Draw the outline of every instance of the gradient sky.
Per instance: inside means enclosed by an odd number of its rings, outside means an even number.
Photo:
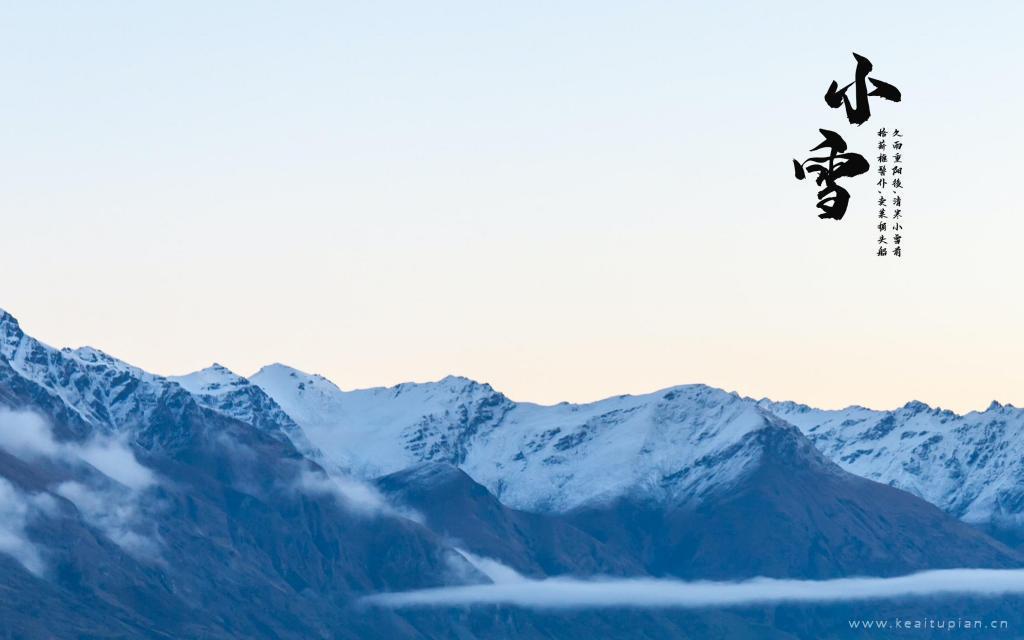
[[[476,2],[0,2],[0,306],[20,318],[26,330],[54,346],[92,345],[154,372],[177,375],[217,361],[245,375],[274,360],[326,375],[345,389],[460,374],[491,383],[519,401],[580,401],[692,382],[827,407],[861,404],[885,409],[915,399],[961,411],[983,408],[992,399],[1024,405],[1021,166],[1024,2],[703,3],[666,2]],[[876,128],[885,125],[905,131],[905,257],[900,261],[874,257],[873,182],[867,175],[853,181],[850,211],[841,223],[817,220],[813,185],[793,179],[791,161],[819,142],[818,127],[835,128],[858,150],[870,151]],[[830,81],[852,81],[854,50],[872,58],[876,76],[901,88],[903,103],[874,102],[872,121],[857,130],[821,99]]]

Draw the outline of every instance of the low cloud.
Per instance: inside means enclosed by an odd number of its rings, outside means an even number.
[[[54,488],[53,492],[72,502],[89,525],[99,530],[111,540],[136,557],[155,559],[158,554],[157,537],[144,516],[141,499],[142,491],[158,483],[155,474],[139,462],[127,444],[113,437],[97,436],[83,443],[56,441],[49,425],[43,418],[32,412],[0,409],[0,447],[15,456],[28,461],[43,458],[71,464],[87,464],[101,473],[103,478],[93,477],[86,481],[66,481]],[[35,561],[27,554],[26,568]]]
[[[42,575],[45,565],[42,550],[29,539],[26,530],[30,520],[38,514],[51,512],[56,508],[52,498],[45,494],[28,494],[21,491],[4,479],[0,477],[0,552],[15,559],[27,570],[36,575]]]
[[[119,490],[115,488],[95,488],[72,480],[61,484],[54,490],[57,494],[74,503],[86,522],[100,531],[109,539],[134,557],[155,560],[159,559],[159,548],[157,535],[150,522],[143,514],[137,494],[129,490]]]
[[[152,471],[138,462],[133,453],[125,444],[117,440],[108,438],[97,438],[80,447],[73,448],[73,454],[91,465],[107,476],[133,490],[142,490],[157,483]]]
[[[586,580],[563,578],[508,580],[491,584],[461,586],[372,595],[363,599],[366,604],[390,608],[483,605],[505,605],[541,609],[598,608],[711,608],[793,602],[818,603],[932,596],[958,594],[980,596],[995,596],[1024,593],[1024,570],[968,569],[930,571],[892,578],[848,578],[828,580],[785,580],[758,578],[740,582],[691,582],[655,579],[602,579]]]
[[[14,411],[4,408],[0,408],[0,449],[4,449],[13,455],[22,459],[32,459],[40,457],[55,457],[61,453],[61,445],[54,440],[49,426],[41,417],[34,413],[22,411]]]
[[[326,495],[334,497],[342,507],[361,515],[372,516],[388,516],[404,518],[422,522],[422,516],[414,511],[394,506],[371,484],[341,474],[328,474],[324,472],[312,470],[304,466],[299,472],[297,485],[300,490],[311,495]]]
[[[0,448],[21,459],[32,459],[42,457],[72,461],[84,461],[114,480],[132,489],[143,489],[157,482],[152,472],[138,462],[130,448],[123,442],[114,438],[98,436],[84,443],[55,441],[49,425],[43,418],[32,412],[0,409]]]

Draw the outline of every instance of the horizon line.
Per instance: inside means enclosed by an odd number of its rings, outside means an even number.
[[[24,331],[18,318],[0,306],[0,324],[9,319],[23,335],[50,349],[61,352],[96,351],[118,362],[147,374],[177,383],[175,378],[182,378],[220,367],[231,374],[249,381],[262,371],[271,367],[282,367],[307,376],[319,378],[326,381],[343,393],[394,389],[404,386],[438,384],[449,378],[459,379],[490,388],[515,403],[549,407],[564,405],[577,406],[587,406],[618,398],[652,396],[686,387],[703,387],[755,403],[768,402],[779,404],[787,403],[820,411],[844,411],[856,409],[882,413],[892,413],[914,405],[921,405],[929,411],[943,413],[962,418],[972,414],[982,414],[997,408],[1023,409],[1012,404],[993,399],[986,408],[967,411],[962,413],[914,399],[891,409],[878,409],[855,403],[833,408],[820,407],[794,400],[777,400],[767,397],[757,398],[732,390],[702,382],[695,382],[676,384],[640,393],[613,394],[582,402],[561,401],[550,403],[514,399],[488,382],[458,374],[448,374],[437,379],[419,381],[407,380],[401,382],[343,389],[326,376],[318,373],[310,373],[278,361],[264,365],[248,376],[240,374],[229,367],[215,361],[203,368],[180,374],[166,374],[154,372],[121,359],[97,347],[86,345],[75,347],[55,347]]]

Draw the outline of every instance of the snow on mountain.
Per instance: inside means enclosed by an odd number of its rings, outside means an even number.
[[[322,376],[308,374],[276,363],[265,367],[251,377],[251,381],[276,401],[301,427],[313,445],[323,452],[327,460],[344,470],[366,477],[376,477],[423,461],[464,462],[470,442],[478,432],[491,430],[514,404],[488,385],[453,376],[431,384],[403,384],[393,387],[344,392]]]
[[[960,415],[913,402],[891,412],[852,407],[840,410],[822,410],[791,402],[757,401],[700,385],[682,386],[645,395],[616,397],[592,403],[546,406],[514,402],[487,385],[454,376],[432,383],[343,391],[325,378],[280,365],[266,366],[248,380],[219,365],[188,375],[167,378],[151,374],[92,348],[54,349],[25,334],[12,316],[0,310],[0,358],[18,374],[52,392],[92,427],[114,432],[145,423],[152,412],[186,398],[214,411],[288,437],[300,451],[324,464],[365,477],[378,477],[421,462],[444,462],[460,467],[510,505],[522,509],[563,510],[630,492],[686,500],[743,472],[757,453],[737,447],[744,434],[761,427],[766,413],[797,426],[826,456],[848,471],[910,492],[969,522],[1024,528],[1024,410],[994,403],[985,411]]]
[[[266,432],[286,436],[299,451],[309,457],[320,461],[322,455],[309,442],[302,430],[280,406],[258,387],[220,364],[215,363],[208,368],[182,376],[172,376],[166,379],[176,383],[191,394],[203,406],[261,429]]]
[[[295,422],[255,385],[218,364],[190,375],[169,378],[149,373],[90,347],[55,349],[25,334],[14,317],[0,309],[0,357],[19,375],[54,394],[93,428],[107,433],[131,431],[151,423],[154,413],[192,402],[291,440],[301,452],[315,459],[319,454],[308,442]]]
[[[0,358],[4,359],[15,372],[56,395],[88,423],[104,431],[116,431],[122,428],[141,424],[158,403],[159,399],[171,390],[166,379],[145,372],[91,347],[55,349],[25,334],[14,317],[0,309]]]
[[[626,495],[682,503],[698,499],[707,492],[735,480],[757,460],[761,451],[743,437],[769,426],[762,412],[733,395],[701,385],[691,385],[643,396],[624,396],[584,405],[562,404],[551,407],[524,403],[509,411],[501,428],[478,440],[463,464],[467,472],[513,506],[544,511],[565,511],[588,504],[606,501]]]
[[[1024,410],[994,403],[985,411],[960,415],[918,402],[911,402],[894,411],[879,411],[856,407],[839,410],[820,410],[797,404],[761,401],[761,406],[800,428],[824,454],[852,473],[905,490],[919,496],[967,522],[1017,526],[1024,525]]]
[[[178,376],[169,376],[170,380],[174,381],[191,393],[204,396],[221,397],[228,395],[249,385],[248,380],[243,377],[239,376],[220,364],[215,363],[209,367],[189,374]]]
[[[839,410],[821,410],[790,402],[758,401],[701,385],[688,385],[639,396],[621,396],[587,404],[539,405],[513,402],[489,386],[453,376],[438,382],[343,392],[328,380],[275,364],[253,376],[252,381],[268,393],[303,427],[311,441],[341,466],[366,477],[387,474],[419,462],[446,462],[459,466],[513,508],[559,511],[633,491],[684,499],[740,474],[749,462],[735,446],[746,432],[760,427],[765,412],[798,427],[831,460],[852,473],[908,491],[969,522],[1024,527],[1024,410],[995,403],[985,411],[959,415],[914,402],[891,412],[855,407]]]
[[[686,501],[739,476],[757,456],[756,450],[740,446],[744,435],[766,426],[766,417],[755,404],[728,393],[701,385],[690,385],[643,396],[623,396],[585,405],[564,404],[549,406],[513,402],[488,385],[450,376],[438,382],[344,392],[325,379],[275,364],[253,376],[251,380],[274,398],[301,426],[315,446],[338,465],[366,477],[385,475],[421,462],[445,462],[458,466],[512,507],[537,511],[562,511],[627,494]]]

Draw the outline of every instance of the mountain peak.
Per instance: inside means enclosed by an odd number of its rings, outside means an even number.
[[[762,463],[778,463],[789,469],[814,468],[822,471],[827,470],[838,473],[839,467],[830,462],[818,451],[799,428],[759,407],[758,410],[764,418],[764,424],[745,435],[743,441],[756,445],[762,455]]]
[[[285,364],[279,363],[273,363],[262,367],[254,374],[249,379],[259,376],[264,377],[274,377],[302,379],[314,379],[328,381],[328,379],[319,374],[311,374]]]
[[[482,384],[464,376],[448,374],[438,382],[441,383],[451,385],[466,385],[468,384],[473,385]]]
[[[215,362],[209,366],[194,373],[202,373],[213,376],[221,376],[242,377],[235,373],[227,367],[219,363]]]
[[[292,367],[279,363],[271,363],[260,368],[252,377],[262,374],[287,375],[292,377],[307,376],[308,374]]]
[[[17,319],[5,310],[0,309],[0,347],[5,343],[12,344],[18,342],[25,336]]]
[[[82,364],[91,365],[100,365],[111,368],[118,371],[128,371],[140,377],[146,375],[142,370],[127,363],[99,349],[87,346],[75,348],[61,348],[61,352],[69,356]]]
[[[0,308],[0,326],[12,326],[20,331],[20,326],[18,320],[11,314],[4,309]]]
[[[339,388],[327,378],[319,374],[310,374],[290,366],[279,363],[274,363],[263,367],[249,378],[249,381],[265,389],[269,387],[274,389],[297,387],[302,391],[311,386],[329,392],[340,392]]]
[[[415,484],[423,486],[436,486],[469,477],[465,472],[452,464],[441,462],[424,462],[410,466],[382,478],[387,479],[393,484]]]
[[[643,394],[634,397],[646,397],[658,395],[664,400],[668,401],[683,400],[705,404],[709,402],[718,402],[729,403],[743,399],[739,394],[701,383],[689,383],[691,384],[678,385],[663,389],[652,394]],[[627,398],[635,396],[627,395],[615,396],[619,398]]]
[[[194,394],[209,395],[219,395],[250,384],[248,380],[218,363],[214,363],[208,367],[192,373],[180,376],[171,376],[167,379],[177,383],[187,391]]]
[[[929,412],[933,410],[932,406],[917,400],[912,400],[906,403],[901,409],[912,413],[920,413]]]
[[[450,389],[456,392],[463,392],[475,389],[481,389],[488,392],[494,392],[493,387],[488,383],[482,383],[467,377],[455,375],[447,375],[436,383],[445,388]]]

